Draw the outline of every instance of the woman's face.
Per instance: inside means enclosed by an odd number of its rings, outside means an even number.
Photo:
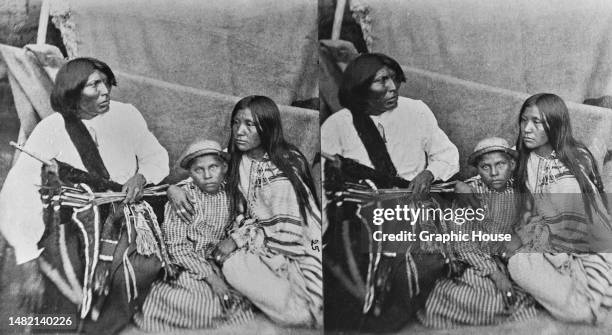
[[[88,78],[86,84],[81,93],[81,99],[78,108],[78,114],[79,118],[87,120],[91,119],[97,116],[108,112],[110,103],[110,93],[111,87],[108,82],[106,75],[96,69]]]
[[[398,90],[400,86],[400,82],[397,81],[396,73],[388,67],[386,66],[378,70],[369,89],[368,105],[367,113],[371,115],[379,115],[385,112],[396,108],[398,103]]]
[[[237,111],[232,121],[232,130],[234,135],[233,142],[239,150],[248,154],[253,158],[259,158],[258,156],[263,156],[264,151],[261,145],[261,139],[256,128],[256,124],[250,109],[246,108]]]
[[[535,150],[539,155],[541,153],[546,154],[549,148],[552,152],[552,148],[549,142],[544,125],[544,121],[541,114],[536,106],[531,106],[526,108],[521,116],[520,123],[521,137],[525,147],[531,150]]]

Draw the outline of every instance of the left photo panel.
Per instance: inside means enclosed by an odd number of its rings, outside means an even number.
[[[0,271],[0,334],[39,332],[97,334],[322,334],[323,304],[321,189],[319,111],[317,2],[300,0],[281,1],[111,0],[3,0],[0,4]]]

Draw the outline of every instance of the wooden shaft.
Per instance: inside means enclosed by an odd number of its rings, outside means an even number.
[[[39,20],[37,35],[37,40],[36,44],[41,45],[46,43],[46,36],[48,24],[49,14],[50,16],[50,7],[49,0],[42,0],[41,10]]]
[[[9,144],[18,150],[41,162],[42,163],[49,166],[52,166],[53,164],[52,162],[44,159],[37,154],[28,151],[21,147],[20,145],[13,141],[10,141]]]
[[[346,4],[346,0],[337,0],[332,30],[332,34],[331,39],[334,40],[338,40],[340,37],[341,30],[344,12]]]

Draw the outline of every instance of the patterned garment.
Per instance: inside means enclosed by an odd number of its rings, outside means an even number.
[[[591,206],[592,218],[588,217],[582,198],[582,193],[576,179],[567,168],[556,158],[547,159],[532,153],[528,161],[528,187],[533,196],[533,214],[528,224],[523,229],[524,241],[532,251],[573,252],[583,252],[598,251],[593,244],[594,231],[600,234],[609,235],[612,230],[610,223],[610,218],[594,185],[590,185],[595,195],[596,202]]]
[[[177,278],[172,280],[155,282],[143,306],[142,312],[135,317],[135,323],[142,329],[155,332],[172,330],[178,328],[215,328],[223,325],[241,323],[251,319],[253,315],[248,302],[242,298],[230,313],[225,314],[221,301],[205,279],[212,276],[220,276],[220,271],[215,264],[207,260],[217,243],[225,237],[225,229],[230,221],[230,201],[224,189],[213,195],[202,191],[189,179],[182,187],[189,197],[196,199],[194,223],[189,224],[182,221],[169,204],[166,205],[165,214],[164,233],[171,261],[183,269]]]
[[[293,186],[275,165],[266,157],[261,161],[253,161],[243,154],[240,167],[240,190],[246,200],[245,215],[257,221],[233,229],[231,234],[241,251],[257,255],[257,261],[266,265],[276,278],[288,283],[291,289],[287,291],[290,296],[280,298],[281,301],[270,301],[262,290],[276,290],[272,285],[261,289],[256,296],[246,294],[248,298],[273,320],[286,324],[293,324],[296,318],[290,314],[300,313],[306,316],[301,319],[302,325],[317,326],[322,325],[322,303],[321,220],[313,195],[309,196],[312,211],[307,211],[307,223],[303,220]],[[228,264],[237,263],[230,260],[224,264],[224,272],[231,284],[234,278],[230,278]],[[255,259],[237,252],[238,257],[246,257],[240,262],[251,262]],[[235,283],[250,286],[255,284],[237,278]],[[254,292],[251,287],[235,288],[243,292]],[[252,264],[253,269],[261,269],[260,265]],[[251,278],[251,282],[256,282],[258,278]]]
[[[516,295],[516,301],[514,305],[508,307],[504,301],[503,292],[498,289],[494,281],[489,277],[492,273],[500,271],[492,255],[499,254],[500,243],[492,242],[457,242],[453,244],[460,258],[470,265],[460,277],[439,279],[429,297],[425,306],[418,314],[419,320],[426,326],[436,328],[449,328],[465,325],[487,325],[527,319],[536,315],[535,301],[523,290],[513,283],[513,287]],[[511,183],[504,193],[499,193],[487,187],[479,178],[475,178],[469,183],[479,196],[482,208],[486,209],[486,218],[482,222],[474,221],[460,225],[451,225],[454,231],[470,232],[474,230],[494,234],[503,234],[512,233],[512,226],[517,218],[517,204],[519,199],[511,187]]]
[[[604,318],[612,306],[612,255],[610,248],[612,232],[609,216],[597,191],[594,183],[590,184],[596,200],[591,206],[591,217],[589,217],[582,200],[582,193],[575,177],[553,152],[550,158],[543,158],[531,152],[528,162],[528,187],[533,196],[532,216],[518,231],[524,246],[510,259],[509,270],[514,279],[554,316],[562,320],[593,323]],[[591,169],[581,164],[581,171],[587,176],[595,175]],[[547,285],[553,282],[559,285]]]

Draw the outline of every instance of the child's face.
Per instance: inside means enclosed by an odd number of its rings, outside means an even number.
[[[507,154],[500,152],[491,152],[482,155],[477,165],[478,172],[481,177],[483,182],[489,187],[497,191],[501,191],[505,190],[508,181],[511,177],[515,167],[515,162]]]
[[[204,192],[209,193],[217,193],[221,187],[221,185],[225,178],[228,168],[227,164],[223,159],[216,155],[210,154],[209,154],[194,158],[188,171],[195,184]]]

